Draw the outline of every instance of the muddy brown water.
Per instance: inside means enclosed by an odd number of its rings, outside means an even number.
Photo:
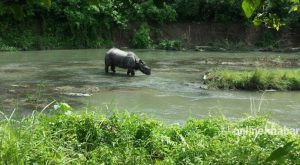
[[[244,69],[252,69],[257,66],[266,67],[288,67],[292,69],[300,66],[300,53],[234,52],[206,52],[184,51],[132,50],[152,68],[152,76],[146,76],[137,70],[135,78],[126,76],[126,70],[117,68],[117,74],[104,74],[104,59],[105,49],[97,50],[63,50],[41,51],[11,52],[0,52],[0,110],[8,115],[16,108],[16,117],[31,114],[33,110],[40,110],[51,101],[55,100],[69,103],[75,109],[85,110],[87,106],[89,110],[110,113],[115,106],[121,111],[126,110],[130,112],[141,113],[169,123],[183,123],[189,118],[204,118],[211,114],[224,115],[229,118],[240,118],[248,115],[263,114],[268,114],[272,120],[288,126],[300,127],[300,92],[258,92],[236,91],[206,90],[202,88],[202,77],[205,72],[215,68]]]

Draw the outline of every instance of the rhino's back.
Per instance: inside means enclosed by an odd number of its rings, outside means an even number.
[[[123,51],[119,49],[115,48],[110,48],[112,49],[108,50],[106,54],[112,56],[127,56],[128,53],[125,51]]]
[[[123,68],[129,68],[134,67],[135,63],[134,54],[126,52],[116,48],[111,48],[113,49],[108,50],[106,54],[105,61],[106,64],[113,65]]]

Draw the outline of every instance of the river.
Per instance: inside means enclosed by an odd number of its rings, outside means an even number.
[[[8,115],[15,109],[15,116],[23,116],[29,114],[34,110],[40,110],[51,101],[55,100],[69,103],[75,109],[95,111],[106,113],[111,113],[116,106],[121,111],[125,110],[153,117],[168,123],[183,123],[189,118],[203,118],[209,115],[223,115],[229,118],[234,119],[251,115],[268,114],[273,121],[292,127],[300,127],[300,92],[256,92],[242,91],[208,90],[202,88],[202,77],[204,73],[216,68],[242,69],[252,69],[257,66],[270,68],[275,67],[288,67],[292,69],[300,66],[300,53],[234,52],[207,52],[185,51],[136,50],[133,51],[152,68],[152,74],[148,77],[137,70],[135,78],[126,76],[126,70],[117,68],[117,74],[104,74],[104,57],[106,49],[90,49],[86,50],[63,50],[8,52],[0,52],[0,110]]]

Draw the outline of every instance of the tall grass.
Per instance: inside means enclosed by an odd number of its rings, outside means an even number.
[[[236,130],[250,128],[262,129],[266,127],[273,127],[280,130],[279,125],[274,125],[269,122],[266,117],[250,117],[236,122],[230,121],[222,117],[209,117],[203,120],[197,119],[192,119],[182,126],[174,125],[165,125],[158,121],[133,114],[125,113],[115,113],[108,117],[90,112],[82,114],[73,114],[69,113],[57,113],[53,115],[46,115],[42,113],[34,113],[33,115],[17,121],[7,117],[0,121],[0,164],[275,164],[299,164],[300,151],[299,142],[300,138],[299,135],[290,134],[286,135],[263,133],[265,134],[247,134],[243,135],[237,134]],[[280,160],[275,159],[271,156],[276,154],[277,150],[285,146],[289,147],[288,152],[280,155]]]
[[[283,69],[278,69],[270,70],[258,68],[253,71],[243,71],[221,70],[216,70],[210,73],[205,81],[208,86],[212,88],[227,89],[232,89],[253,90],[266,90],[270,89],[281,90],[300,90],[300,69],[293,70]]]

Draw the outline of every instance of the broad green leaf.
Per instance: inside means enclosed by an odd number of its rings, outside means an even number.
[[[62,102],[63,103],[58,103],[54,105],[54,109],[57,110],[61,110],[67,112],[65,111],[70,111],[72,109],[71,106],[66,103]]]
[[[272,152],[270,156],[266,159],[267,162],[276,160],[280,160],[281,159],[286,155],[294,148],[293,143],[294,145],[294,141],[293,141],[291,142],[290,142],[286,144],[282,147],[280,147]]]
[[[262,22],[259,18],[255,17],[253,21],[254,26],[260,26]]]
[[[258,8],[261,4],[261,0],[243,0],[242,5],[243,10],[247,18],[250,18],[253,13],[257,7]]]
[[[71,110],[71,106],[66,103],[60,103],[60,106],[62,110],[67,111]]]
[[[289,13],[294,12],[298,10],[298,5],[293,5],[290,10]]]
[[[89,9],[96,12],[100,12],[100,10],[98,6],[94,5],[90,5]]]

